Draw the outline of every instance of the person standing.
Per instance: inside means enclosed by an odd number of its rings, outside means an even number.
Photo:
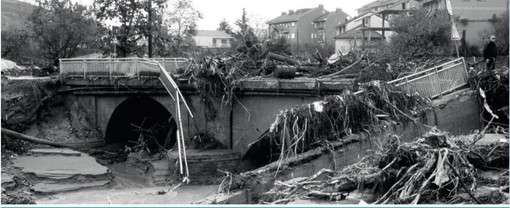
[[[489,43],[485,46],[483,53],[483,56],[486,62],[486,69],[489,70],[494,70],[495,68],[495,62],[497,55],[497,47],[495,43],[496,37],[493,35],[491,35],[489,39]]]

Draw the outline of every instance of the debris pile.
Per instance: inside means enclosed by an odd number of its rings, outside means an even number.
[[[394,136],[385,145],[381,151],[377,151],[354,164],[350,165],[339,171],[323,169],[310,177],[292,179],[287,181],[276,181],[273,188],[268,192],[264,193],[261,199],[261,203],[287,203],[300,198],[309,198],[336,201],[345,199],[352,192],[368,193],[375,195],[374,204],[402,204],[445,203],[460,203],[459,195],[466,194],[471,198],[462,200],[465,202],[472,201],[476,203],[488,203],[475,194],[478,184],[477,174],[480,170],[493,169],[508,169],[508,163],[494,163],[495,158],[505,157],[508,162],[508,143],[494,144],[490,146],[476,146],[464,138],[451,137],[445,133],[433,130],[412,143],[402,143],[398,137]],[[500,197],[499,201],[491,201],[491,203],[501,203],[507,200]]]
[[[374,133],[381,132],[383,129],[382,121],[404,121],[415,120],[422,110],[429,106],[429,100],[420,96],[410,95],[398,90],[395,87],[376,81],[361,85],[362,90],[356,93],[346,92],[342,95],[330,96],[326,97],[324,101],[316,102],[311,104],[294,107],[280,112],[275,121],[271,126],[268,132],[258,141],[252,145],[263,145],[272,150],[272,154],[266,156],[269,162],[277,160],[284,160],[289,157],[299,154],[320,146],[331,146],[331,142],[341,141],[345,136],[360,133],[365,133],[369,134]],[[257,157],[263,157],[259,153]]]
[[[508,128],[509,104],[509,82],[508,69],[499,69],[490,71],[479,69],[475,67],[471,67],[469,74],[469,83],[471,88],[480,92],[478,95],[483,114],[482,119],[487,123],[491,123],[495,125]]]

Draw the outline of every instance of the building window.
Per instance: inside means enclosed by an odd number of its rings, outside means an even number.
[[[311,35],[312,40],[314,37],[312,36],[314,36],[312,32]]]
[[[295,26],[295,22],[292,22],[291,25],[293,28]]]
[[[294,39],[295,37],[295,33],[291,33],[291,39]]]
[[[226,39],[222,39],[221,42],[223,44],[227,44],[227,40]]]
[[[215,47],[217,43],[217,39],[213,39],[213,44]]]
[[[402,3],[402,10],[405,10],[406,8],[406,3]]]

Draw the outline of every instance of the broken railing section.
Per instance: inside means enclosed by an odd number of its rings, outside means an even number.
[[[153,60],[143,59],[142,61],[158,66],[159,70],[159,79],[162,84],[165,88],[175,103],[175,114],[177,117],[178,125],[177,134],[178,154],[180,173],[182,175],[184,175],[183,182],[188,183],[189,181],[189,171],[187,159],[186,154],[186,149],[183,130],[181,110],[181,99],[184,104],[191,118],[195,118],[183,95],[179,89],[177,83],[173,79],[165,68],[158,62]]]
[[[459,58],[425,70],[388,82],[388,84],[392,84],[400,88],[410,94],[417,93],[422,96],[430,97],[432,99],[454,91],[465,86],[468,82],[468,73],[464,59],[465,58]]]

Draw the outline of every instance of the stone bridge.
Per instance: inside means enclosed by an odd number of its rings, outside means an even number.
[[[176,108],[175,91],[161,74],[171,74],[185,66],[186,62],[178,59],[157,60],[166,72],[161,72],[148,62],[142,59],[63,59],[61,63],[61,79],[65,86],[59,92],[65,96],[67,105],[77,105],[86,112],[88,119],[99,128],[105,143],[120,143],[137,139],[136,125],[150,126],[156,123],[166,123],[167,132],[158,135],[158,142],[169,147],[175,143],[177,124]],[[348,79],[330,80],[322,80],[306,78],[299,78],[288,80],[282,79],[267,78],[263,79],[248,79],[240,80],[236,92],[236,97],[230,105],[223,105],[219,99],[210,105],[205,105],[197,90],[184,79],[178,79],[173,81],[181,92],[194,117],[184,108],[185,104],[181,99],[182,130],[185,138],[189,138],[198,133],[208,133],[225,146],[241,155],[245,154],[249,148],[249,144],[257,140],[271,125],[280,111],[296,105],[307,104],[318,100],[322,100],[325,95],[338,94],[352,85],[352,80]],[[445,86],[437,91],[431,90],[431,97],[441,96],[444,92],[453,91],[465,85],[456,80],[454,85],[449,85],[444,81],[452,77],[459,77],[451,70],[443,77],[440,73],[444,66],[434,69],[436,79],[429,83],[438,88]],[[408,77],[394,81],[396,85],[406,86],[409,91],[424,85],[423,78],[425,73],[414,77]],[[464,77],[465,68],[456,70]],[[418,80],[416,85],[410,84],[409,79]],[[424,77],[431,81],[430,74]],[[454,66],[461,66],[457,62]]]

